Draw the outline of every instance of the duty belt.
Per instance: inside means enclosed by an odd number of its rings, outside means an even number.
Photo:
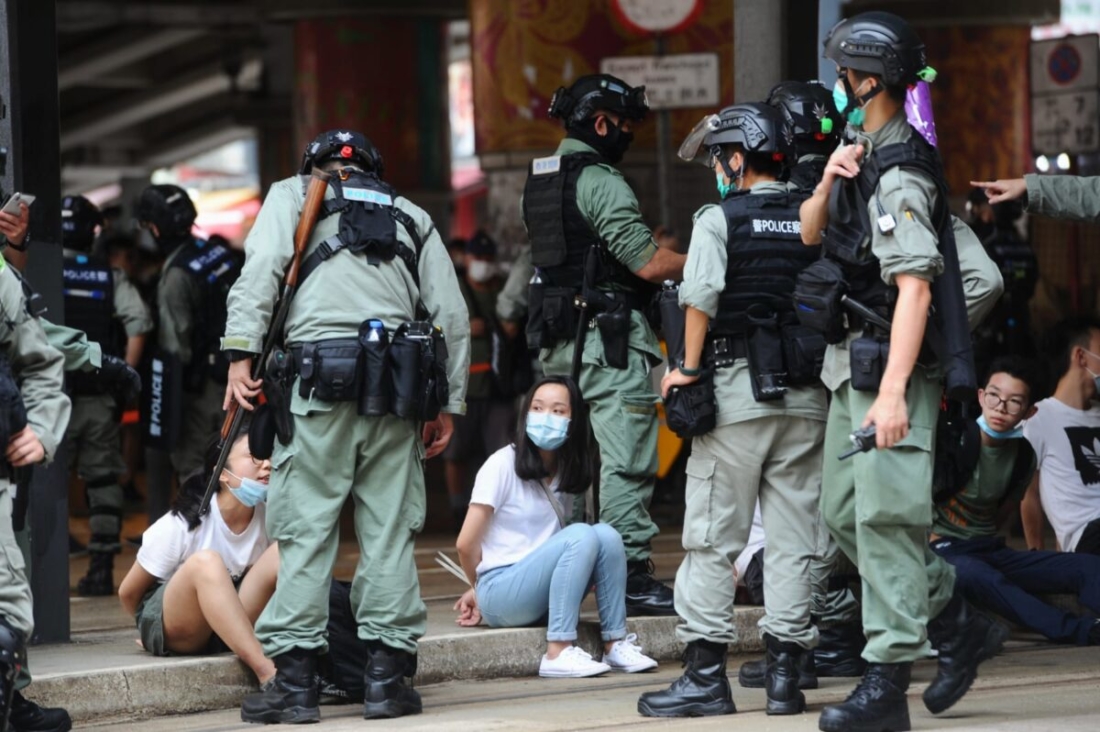
[[[744,335],[719,335],[708,338],[704,350],[704,359],[706,363],[713,364],[715,368],[722,368],[730,366],[737,360],[747,358],[747,348]]]

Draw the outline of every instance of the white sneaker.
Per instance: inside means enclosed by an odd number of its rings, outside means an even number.
[[[595,676],[611,671],[611,667],[606,663],[596,661],[584,650],[575,646],[570,646],[561,652],[557,658],[552,660],[545,655],[542,658],[539,670],[539,676],[547,678],[581,678]]]
[[[656,660],[643,654],[641,646],[636,643],[637,635],[632,633],[625,638],[614,643],[609,651],[604,654],[602,661],[614,670],[629,673],[645,671],[655,668],[659,664]]]

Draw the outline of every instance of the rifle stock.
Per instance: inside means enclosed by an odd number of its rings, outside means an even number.
[[[281,337],[291,301],[296,290],[302,259],[319,217],[330,177],[328,173],[314,167],[294,237],[294,253],[285,275],[282,288],[272,321],[265,339],[261,355],[253,360],[251,375],[253,380],[261,380],[268,357]],[[200,515],[205,515],[209,509],[209,504],[216,489],[230,450],[240,430],[244,415],[238,402],[232,400],[220,432],[218,458],[208,482],[200,507]]]

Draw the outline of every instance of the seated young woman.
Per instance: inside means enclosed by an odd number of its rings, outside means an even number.
[[[216,439],[207,450],[204,473],[185,482],[171,511],[145,531],[137,560],[119,587],[119,595],[123,608],[135,617],[143,647],[155,655],[198,655],[232,651],[254,671],[261,685],[275,676],[274,663],[266,657],[253,631],[254,623],[274,591],[278,567],[277,546],[269,541],[265,528],[266,491],[271,462],[252,458],[245,428],[231,449],[207,515],[199,515],[201,500],[218,458]]]
[[[621,536],[608,524],[567,523],[576,497],[582,499],[590,481],[587,433],[580,393],[570,378],[545,376],[526,393],[515,442],[491,455],[477,474],[468,512],[456,544],[462,567],[473,587],[456,604],[459,625],[474,626],[483,618],[490,627],[515,627],[547,622],[547,647],[538,671],[541,677],[588,677],[611,671],[637,672],[654,668],[658,662],[644,655],[635,634],[627,635],[625,598],[627,566]],[[594,583],[604,648],[602,663],[575,645],[581,602]]]

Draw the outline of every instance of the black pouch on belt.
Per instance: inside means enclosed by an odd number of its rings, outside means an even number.
[[[804,269],[797,275],[794,296],[795,309],[798,317],[802,324],[823,334],[827,343],[833,344],[841,342],[845,338],[846,330],[842,302],[842,298],[849,290],[840,264],[830,259],[819,259]]]
[[[283,445],[288,445],[293,437],[294,429],[293,417],[290,411],[291,392],[294,375],[293,361],[287,352],[279,348],[274,348],[268,356],[264,372],[263,392],[270,411],[270,418],[273,422],[275,435]]]
[[[304,344],[302,348],[299,366],[299,394],[304,398],[314,398],[330,402],[358,401],[362,366],[362,350],[357,339],[333,339]]]
[[[823,365],[827,345],[823,334],[796,322],[781,327],[784,355],[787,371],[787,385],[792,386],[818,385]]]
[[[708,369],[703,372],[698,380],[690,385],[671,387],[665,400],[665,413],[667,426],[680,437],[684,439],[703,435],[714,429],[716,425],[717,409],[712,370]]]
[[[421,386],[418,414],[421,421],[429,422],[437,418],[442,408],[447,402],[449,395],[446,368],[448,353],[442,330],[428,323],[423,323],[428,327],[430,334],[428,339],[421,349],[421,369],[424,376]]]
[[[617,369],[625,369],[628,365],[630,324],[630,310],[622,305],[614,310],[597,314],[596,319],[596,325],[601,335],[604,351],[604,357],[608,366]]]
[[[850,349],[851,387],[858,391],[877,392],[881,382],[888,357],[889,343],[870,336],[864,335],[852,341]]]
[[[536,350],[552,345],[548,340],[545,334],[544,311],[545,284],[540,281],[529,284],[528,289],[528,310],[526,331],[527,345],[528,350]]]
[[[577,292],[574,288],[548,286],[543,289],[542,312],[543,347],[559,340],[571,339],[575,337],[578,313],[575,303],[575,297]]]
[[[782,340],[776,311],[766,305],[753,304],[745,312],[750,327],[747,342],[747,358],[754,401],[760,402],[782,399],[786,391],[786,373]]]
[[[370,319],[362,323],[359,330],[359,343],[363,353],[363,383],[358,410],[359,416],[381,416],[389,413],[392,396],[392,380],[388,361],[389,337],[382,320]]]

